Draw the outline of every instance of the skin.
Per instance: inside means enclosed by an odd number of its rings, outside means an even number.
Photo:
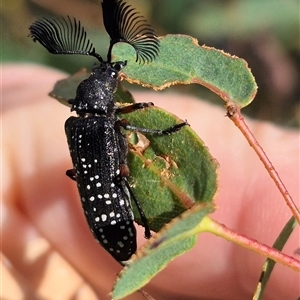
[[[72,167],[64,132],[64,122],[70,115],[69,109],[47,96],[56,81],[65,78],[66,74],[43,67],[30,65],[2,65],[3,127],[2,181],[3,191],[2,214],[2,249],[3,297],[7,299],[68,299],[108,299],[116,275],[121,269],[120,265],[95,242],[84,219],[75,182],[66,177],[64,172]],[[291,215],[289,210],[261,163],[238,130],[225,115],[225,110],[189,96],[159,92],[133,93],[137,102],[152,102],[188,121],[192,127],[205,142],[212,154],[220,163],[219,193],[216,197],[217,210],[210,217],[240,233],[271,245]],[[202,234],[193,250],[176,259],[144,289],[157,299],[251,299],[260,274],[264,258],[255,253],[210,234]],[[270,158],[295,201],[299,207],[299,132],[280,128],[268,123],[247,120],[248,125]],[[299,293],[299,273],[277,264],[263,299],[296,299]],[[296,228],[284,249],[284,253],[299,258],[299,254],[293,254],[299,246],[299,228]],[[143,242],[143,227],[138,227],[140,246]],[[126,299],[144,299],[138,292]]]

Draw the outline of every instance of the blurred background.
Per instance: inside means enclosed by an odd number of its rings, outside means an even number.
[[[252,117],[270,121],[291,127],[300,127],[300,99],[299,10],[299,0],[142,0],[126,0],[144,16],[155,29],[159,36],[178,33],[190,35],[198,39],[200,45],[205,45],[217,48],[246,60],[254,75],[259,88],[255,100],[242,111]],[[100,0],[11,0],[2,2],[1,19],[2,24],[1,53],[2,63],[9,62],[34,62],[60,69],[73,74],[82,67],[91,68],[93,61],[90,57],[69,56],[65,55],[59,56],[50,54],[41,46],[28,38],[28,27],[38,18],[59,15],[75,17],[81,21],[88,33],[89,37],[96,47],[98,53],[105,58],[108,46],[108,37],[103,27]],[[198,85],[172,87],[169,91],[184,93],[191,93],[200,98],[223,105],[223,101],[207,89]],[[130,86],[131,90],[138,87]]]

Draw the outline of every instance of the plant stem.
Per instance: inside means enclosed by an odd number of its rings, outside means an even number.
[[[258,142],[250,130],[241,114],[239,107],[235,103],[228,101],[226,104],[227,111],[227,115],[234,123],[240,130],[247,140],[250,145],[254,150],[260,159],[282,195],[286,203],[292,212],[292,213],[300,225],[300,212],[289,193],[284,184],[280,178],[275,168]]]
[[[296,271],[300,272],[300,261],[279,251],[278,250],[268,246],[246,236],[237,233],[228,228],[223,224],[221,224],[207,216],[206,216],[199,225],[198,231],[209,232],[221,237],[227,240],[235,243],[245,248],[255,251],[255,252],[271,259],[286,266],[291,268]]]

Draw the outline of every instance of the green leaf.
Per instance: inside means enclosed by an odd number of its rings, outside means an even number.
[[[151,278],[164,268],[167,264],[178,256],[188,251],[196,244],[197,240],[198,226],[206,215],[213,211],[213,204],[208,204],[204,205],[196,205],[166,226],[153,238],[149,242],[139,249],[137,253],[131,258],[131,264],[123,269],[119,275],[112,292],[112,299],[120,299],[130,294],[139,289],[151,280]]]
[[[145,65],[140,65],[135,62],[135,54],[133,49],[129,45],[119,44],[114,47],[114,60],[121,60],[127,59],[127,66],[123,70],[124,78],[131,83],[137,83],[141,85],[150,87],[156,90],[160,90],[175,84],[189,84],[194,83],[201,84],[220,96],[225,101],[233,101],[241,107],[247,106],[253,99],[257,91],[257,86],[254,78],[247,65],[246,61],[235,56],[232,56],[220,50],[204,46],[199,46],[197,40],[191,37],[182,35],[168,35],[160,39],[160,51],[158,56],[152,63]]]
[[[157,136],[146,133],[146,147],[142,148],[138,145],[132,145],[128,159],[130,171],[129,181],[135,195],[142,207],[147,217],[151,230],[158,231],[167,223],[197,202],[211,202],[217,190],[217,173],[218,163],[211,156],[203,142],[189,126],[185,126],[179,131],[167,136]],[[133,125],[139,127],[153,129],[165,129],[183,122],[175,116],[163,110],[156,107],[151,107],[146,109],[141,110],[122,116]],[[133,205],[137,223],[141,224],[138,212]],[[138,136],[145,144],[145,137]]]
[[[159,39],[161,44],[159,56],[152,62],[148,64],[141,65],[135,62],[135,53],[133,48],[129,45],[122,43],[115,45],[113,50],[115,60],[128,60],[127,66],[122,71],[122,78],[130,82],[160,90],[175,84],[189,84],[194,83],[201,84],[220,96],[225,101],[233,101],[241,107],[247,106],[253,99],[257,91],[257,86],[253,76],[245,61],[235,56],[231,56],[223,51],[204,46],[199,46],[197,40],[191,37],[182,35],[168,35]],[[88,73],[84,69],[71,77],[67,81],[59,81],[50,95],[66,105],[66,99],[70,99],[75,97],[75,92],[78,85],[82,80],[88,77]],[[118,101],[119,88],[116,96]]]

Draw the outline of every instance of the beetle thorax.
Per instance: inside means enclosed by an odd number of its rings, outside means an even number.
[[[99,66],[94,67],[91,74],[89,78],[85,80],[78,86],[75,99],[69,100],[69,103],[72,104],[72,111],[76,111],[78,114],[91,113],[104,114],[108,114],[114,111],[115,107],[114,98],[114,92],[116,91],[118,80],[119,69],[110,63],[104,62]]]

